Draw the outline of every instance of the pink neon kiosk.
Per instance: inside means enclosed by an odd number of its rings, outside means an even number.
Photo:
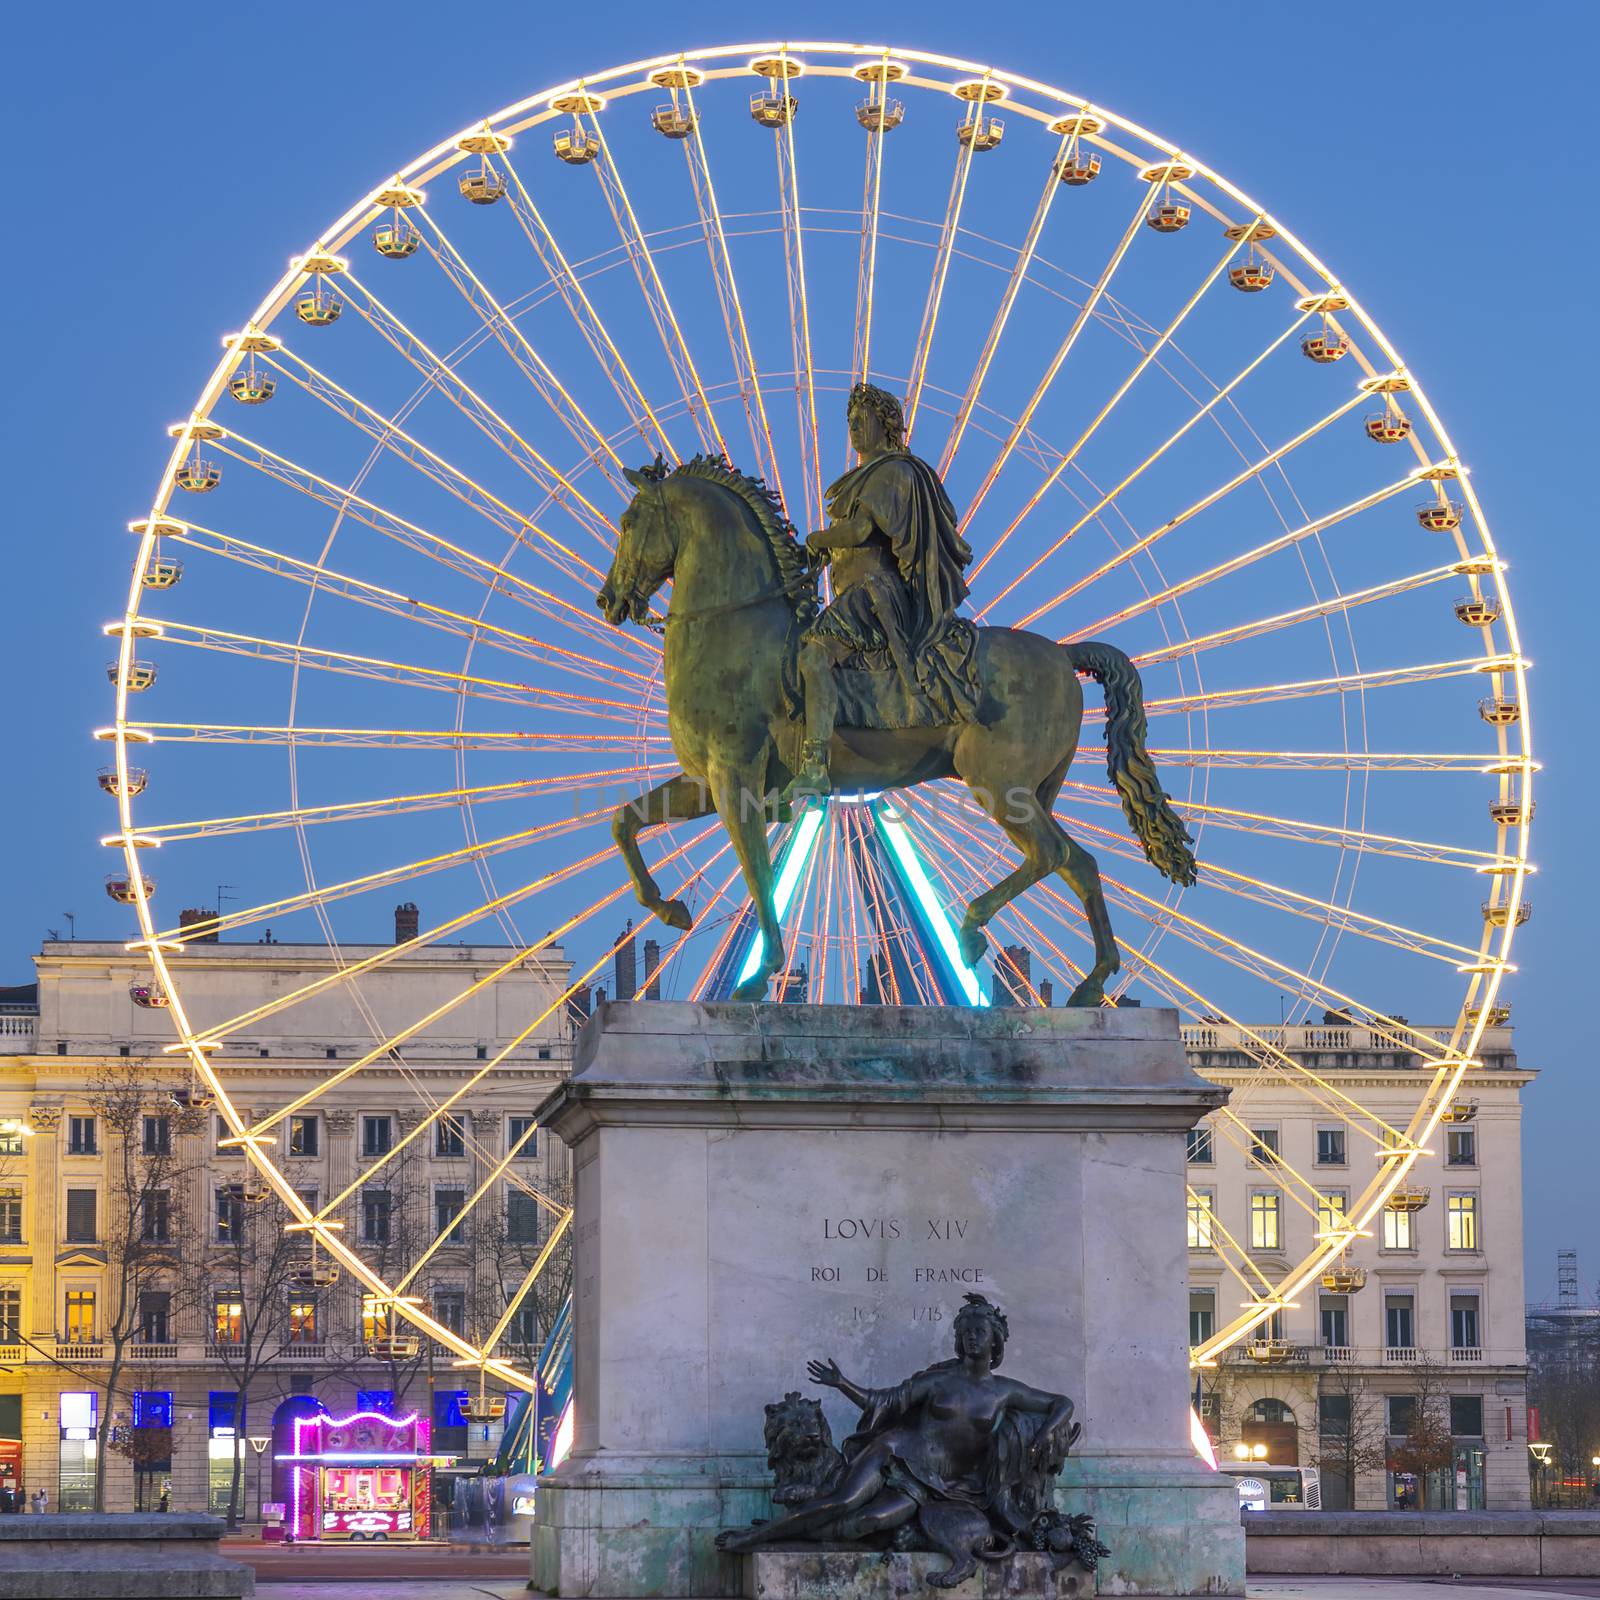
[[[291,1537],[297,1541],[424,1540],[430,1536],[431,1480],[436,1458],[430,1452],[431,1422],[417,1413],[397,1418],[371,1411],[358,1411],[342,1417],[319,1415],[295,1419],[292,1424],[292,1450],[278,1459],[290,1469],[288,1517]]]

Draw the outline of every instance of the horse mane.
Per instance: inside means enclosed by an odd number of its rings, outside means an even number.
[[[815,583],[793,525],[787,517],[778,494],[760,478],[741,473],[722,455],[697,455],[681,462],[668,476],[689,476],[713,482],[732,491],[750,507],[776,562],[785,597],[803,627],[814,621],[819,609]]]

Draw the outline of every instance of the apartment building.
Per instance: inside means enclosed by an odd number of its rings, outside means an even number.
[[[61,1511],[91,1503],[99,1423],[110,1408],[113,1446],[106,1454],[107,1508],[225,1509],[233,1485],[235,1453],[243,1457],[247,1509],[271,1497],[273,1417],[319,1402],[336,1414],[364,1407],[432,1416],[435,1448],[469,1460],[493,1453],[499,1424],[469,1421],[461,1403],[479,1381],[448,1346],[413,1337],[299,1233],[283,1231],[290,1214],[247,1164],[184,1059],[166,1052],[174,1033],[145,966],[118,943],[49,941],[35,958],[36,987],[6,991],[0,1021],[0,1473],[26,1496],[42,1486]],[[339,961],[323,946],[195,941],[174,959],[176,982],[197,1028],[229,1025],[215,1060],[231,1100],[256,1120],[297,1105],[272,1131],[274,1159],[309,1206],[332,1206],[345,1240],[392,1284],[428,1256],[404,1287],[446,1328],[479,1341],[500,1317],[548,1235],[570,1181],[565,1148],[539,1135],[531,1113],[569,1067],[573,1018],[561,1000],[569,969],[559,945],[532,954],[491,983],[510,951],[487,945],[343,948]],[[537,1352],[545,1304],[531,1296],[511,1319],[502,1347],[527,1360]],[[437,1019],[392,1051],[379,1048],[400,1028],[437,1011]],[[416,922],[409,906],[397,915],[397,946]],[[353,980],[340,972],[382,953],[385,959]],[[119,1345],[122,1375],[107,1388]],[[248,1404],[235,1414],[242,1375]]]
[[[1510,1509],[1529,1505],[1521,1193],[1520,1093],[1535,1075],[1518,1064],[1509,1026],[1488,1028],[1481,1044],[1482,1066],[1469,1072],[1453,1109],[1392,1208],[1344,1253],[1342,1278],[1309,1286],[1251,1340],[1230,1350],[1202,1383],[1205,1420],[1225,1457],[1239,1444],[1264,1445],[1273,1465],[1321,1466],[1323,1505],[1340,1510],[1350,1502],[1348,1473],[1329,1469],[1330,1461],[1360,1455],[1352,1508]],[[1332,1227],[1373,1176],[1381,1131],[1341,1097],[1402,1130],[1419,1102],[1424,1066],[1399,1040],[1330,1016],[1322,1025],[1255,1027],[1321,1082],[1314,1094],[1257,1065],[1238,1029],[1219,1022],[1184,1026],[1190,1063],[1202,1076],[1230,1088],[1236,1122],[1212,1119],[1192,1133],[1189,1151],[1190,1336],[1197,1344],[1235,1316],[1248,1294],[1222,1257],[1226,1236],[1274,1283],[1311,1252],[1318,1229]],[[1448,1425],[1452,1463],[1422,1475],[1401,1470],[1420,1404]]]

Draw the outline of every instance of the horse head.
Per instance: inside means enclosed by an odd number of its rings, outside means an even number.
[[[653,465],[638,469],[624,468],[624,475],[636,492],[620,521],[618,543],[611,569],[595,601],[608,622],[618,626],[629,620],[642,624],[649,622],[649,600],[673,572],[677,552],[667,513],[665,483],[667,467],[660,456]]]

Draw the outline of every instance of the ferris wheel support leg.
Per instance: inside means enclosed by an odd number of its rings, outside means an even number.
[[[715,810],[705,781],[678,773],[653,789],[619,807],[612,820],[613,837],[626,866],[639,902],[668,926],[687,932],[693,925],[693,916],[680,899],[663,899],[659,887],[646,864],[637,842],[641,830],[674,821],[690,821],[704,816]]]

